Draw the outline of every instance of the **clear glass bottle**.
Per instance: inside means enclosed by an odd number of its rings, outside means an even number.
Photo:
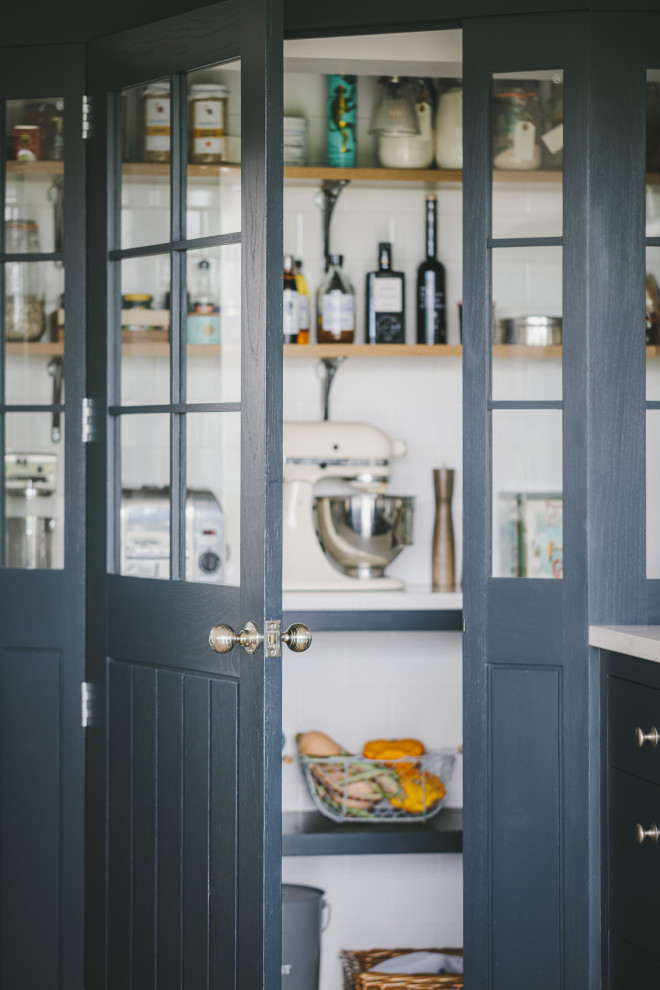
[[[144,89],[142,97],[142,157],[144,162],[157,163],[170,163],[171,117],[171,100],[169,83],[154,83]]]
[[[355,330],[355,296],[353,287],[342,270],[343,255],[331,254],[328,259],[330,268],[326,279],[319,288],[317,295],[317,338],[319,343],[353,343]]]
[[[191,85],[189,95],[189,162],[195,164],[220,164],[225,158],[225,141],[227,113],[227,88],[222,85],[210,83]]]

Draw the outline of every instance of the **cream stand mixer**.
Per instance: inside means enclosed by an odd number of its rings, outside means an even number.
[[[332,531],[332,547],[324,538],[325,552],[317,534],[314,509],[314,489],[317,484],[326,478],[343,479],[356,493],[368,494],[372,502],[382,493],[390,475],[390,461],[406,453],[406,442],[392,439],[376,427],[366,423],[321,421],[317,422],[285,422],[284,427],[284,480],[283,589],[289,591],[374,590],[401,589],[404,582],[382,575],[384,563],[377,570],[358,567],[360,554],[349,541],[356,533],[345,527],[343,533],[333,525],[327,512],[327,503],[352,502],[351,498],[322,498],[318,500],[320,531],[324,529],[320,516],[322,508]],[[393,526],[380,518],[379,526],[388,525],[390,547],[386,564],[410,540],[407,536],[397,544]],[[405,510],[410,521],[412,517],[412,499],[383,497],[380,501],[403,503],[397,507],[398,519]],[[346,569],[361,576],[353,576],[340,570],[341,560],[356,565]],[[356,536],[367,546],[372,534],[365,532]],[[338,561],[338,568],[331,563],[328,554]],[[364,512],[361,525],[365,529]]]

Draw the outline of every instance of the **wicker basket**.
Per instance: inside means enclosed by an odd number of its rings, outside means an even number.
[[[463,990],[463,974],[388,974],[380,972],[368,972],[374,966],[398,955],[419,951],[440,952],[445,954],[462,956],[464,950],[447,948],[437,949],[406,949],[376,949],[361,951],[342,950],[341,955],[344,977],[344,990]]]

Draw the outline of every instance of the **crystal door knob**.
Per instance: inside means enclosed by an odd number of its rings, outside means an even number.
[[[641,824],[637,824],[635,827],[635,836],[637,844],[643,844],[646,839],[650,839],[653,843],[657,843],[660,838],[660,831],[654,822],[652,823],[649,829],[645,830]]]
[[[648,733],[644,733],[640,727],[635,728],[635,739],[636,745],[640,748],[644,746],[648,741],[653,747],[657,747],[658,743],[660,740],[660,734],[655,726],[652,726]]]
[[[209,644],[214,651],[221,654],[229,653],[235,645],[240,644],[250,656],[255,653],[263,639],[254,623],[248,622],[240,633],[236,633],[230,625],[220,624],[213,627],[209,636]]]
[[[310,630],[304,623],[294,623],[289,628],[282,636],[282,639],[293,652],[303,652],[307,650],[311,644],[312,640],[312,635]]]

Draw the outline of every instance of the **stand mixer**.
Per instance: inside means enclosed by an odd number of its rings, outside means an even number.
[[[411,539],[412,499],[380,497],[390,476],[390,461],[406,453],[406,442],[392,439],[376,427],[366,423],[321,421],[317,422],[285,422],[284,427],[284,484],[283,589],[289,591],[324,590],[382,590],[403,588],[403,581],[383,576],[384,568]],[[315,523],[315,485],[328,478],[341,479],[359,494],[346,497],[322,497],[317,499],[317,519]]]

